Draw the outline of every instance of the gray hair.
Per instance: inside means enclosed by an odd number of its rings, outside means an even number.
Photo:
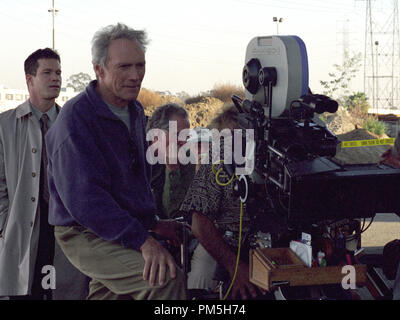
[[[168,130],[169,128],[169,122],[174,115],[179,116],[188,119],[189,115],[187,111],[181,106],[177,104],[173,103],[168,103],[161,106],[156,109],[148,120],[146,131],[153,129],[157,129]]]
[[[105,67],[107,61],[108,53],[108,49],[109,45],[112,40],[121,39],[127,39],[132,40],[137,42],[144,52],[148,43],[147,34],[144,30],[135,30],[121,23],[114,25],[110,25],[99,30],[94,34],[92,41],[92,61],[93,65],[99,65]]]

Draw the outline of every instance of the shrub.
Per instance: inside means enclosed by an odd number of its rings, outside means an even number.
[[[157,106],[161,105],[165,102],[164,101],[161,95],[153,91],[143,88],[141,88],[138,98],[138,100],[143,106],[144,107]]]
[[[364,122],[370,119],[370,115],[368,114],[368,110],[370,107],[367,96],[362,92],[358,92],[344,98],[343,107],[347,109],[352,118],[354,123],[358,125],[364,126]]]
[[[198,94],[198,95],[186,98],[185,100],[185,104],[191,104],[200,103],[205,101],[206,96],[201,94]]]
[[[344,107],[351,111],[355,110],[357,112],[363,113],[367,114],[370,107],[367,96],[362,92],[358,92],[344,98]]]
[[[363,125],[364,129],[365,129],[380,136],[384,134],[386,130],[386,127],[384,123],[380,121],[373,117],[369,117],[363,121]]]
[[[244,88],[241,86],[235,85],[228,83],[224,83],[226,84],[216,84],[211,91],[211,96],[220,100],[224,102],[231,102],[231,98],[232,94],[238,95],[239,97],[244,98],[245,94],[244,93]]]

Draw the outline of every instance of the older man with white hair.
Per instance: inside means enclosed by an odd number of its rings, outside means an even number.
[[[176,267],[173,257],[151,234],[149,230],[162,237],[174,239],[180,225],[173,220],[160,220],[156,214],[157,210],[150,186],[150,167],[145,158],[147,146],[145,130],[145,119],[143,108],[137,99],[145,72],[145,48],[147,41],[145,32],[132,29],[122,24],[109,26],[97,32],[92,41],[92,60],[97,80],[92,81],[83,92],[65,104],[56,122],[46,137],[49,162],[49,183],[51,198],[49,220],[55,227],[55,237],[65,254],[74,266],[91,278],[88,299],[186,299],[183,273]]]

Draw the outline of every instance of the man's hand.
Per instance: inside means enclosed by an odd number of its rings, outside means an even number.
[[[250,298],[255,298],[257,295],[256,287],[249,281],[249,266],[241,261],[239,264],[235,281],[231,290],[231,295],[232,299],[239,299],[241,295],[241,300],[246,300]],[[229,271],[231,280],[233,278],[234,274],[234,268]]]
[[[140,248],[143,257],[145,262],[143,273],[143,278],[146,282],[147,279],[152,287],[153,285],[154,287],[158,271],[158,281],[159,285],[163,285],[166,279],[167,268],[169,268],[171,277],[173,280],[176,276],[176,267],[175,262],[173,258],[167,250],[156,240],[153,237],[149,236]]]

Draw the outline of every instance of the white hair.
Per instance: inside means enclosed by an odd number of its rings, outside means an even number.
[[[92,41],[92,61],[93,65],[99,65],[103,67],[106,65],[108,56],[108,48],[112,40],[121,39],[127,39],[136,41],[140,46],[145,53],[148,42],[147,37],[147,33],[143,30],[135,30],[121,23],[114,25],[110,25],[101,29],[94,34]]]

